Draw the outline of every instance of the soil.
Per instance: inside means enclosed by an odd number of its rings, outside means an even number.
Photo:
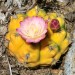
[[[8,24],[10,20],[10,16],[18,13],[24,13],[36,5],[41,6],[39,7],[43,9],[47,12],[56,12],[60,14],[58,15],[63,14],[65,16],[65,20],[67,29],[67,31],[71,33],[72,36],[73,31],[75,28],[75,1],[73,0],[66,0],[68,2],[65,2],[65,0],[62,0],[63,1],[61,4],[61,0],[5,0],[0,0],[0,75],[64,75],[64,69],[63,64],[64,66],[64,61],[65,55],[63,55],[60,59],[56,64],[57,65],[45,67],[41,67],[30,69],[32,68],[26,68],[21,64],[17,62],[15,58],[9,55],[7,55],[7,50],[5,46],[6,45],[9,43],[4,41],[7,41],[5,40],[5,36],[7,32],[8,26]]]

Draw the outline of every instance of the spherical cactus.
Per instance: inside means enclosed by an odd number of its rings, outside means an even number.
[[[17,16],[19,16],[19,17],[15,19],[16,18],[13,18],[11,19],[9,24],[8,25],[8,33],[6,35],[6,39],[10,41],[9,42],[7,49],[8,47],[8,52],[18,60],[18,62],[23,63],[25,63],[25,67],[34,67],[39,65],[42,66],[46,66],[55,64],[60,58],[62,54],[64,54],[67,50],[67,48],[69,45],[71,43],[69,37],[70,39],[70,34],[65,30],[66,29],[61,27],[64,26],[65,26],[64,21],[64,19],[60,17],[60,20],[57,16],[56,13],[52,13],[48,14],[50,13],[46,14],[44,10],[39,8],[38,10],[39,12],[34,11],[39,7],[35,7],[30,10],[26,12],[28,13],[24,14],[28,16],[25,17],[23,14],[22,16],[18,14]]]

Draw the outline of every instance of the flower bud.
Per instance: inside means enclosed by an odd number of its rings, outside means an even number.
[[[53,19],[50,24],[50,28],[54,31],[56,31],[60,28],[59,21],[57,19]]]

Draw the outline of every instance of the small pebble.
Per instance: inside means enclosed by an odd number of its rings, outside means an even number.
[[[5,34],[7,31],[7,27],[5,26],[0,26],[0,35],[5,35]]]
[[[57,0],[60,6],[63,6],[68,5],[66,4],[70,1],[68,0]]]

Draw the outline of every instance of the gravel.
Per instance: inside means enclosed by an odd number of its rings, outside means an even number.
[[[64,67],[64,71],[65,75],[75,75],[75,31],[74,29],[73,36],[73,41],[72,45],[69,50],[65,58]]]

